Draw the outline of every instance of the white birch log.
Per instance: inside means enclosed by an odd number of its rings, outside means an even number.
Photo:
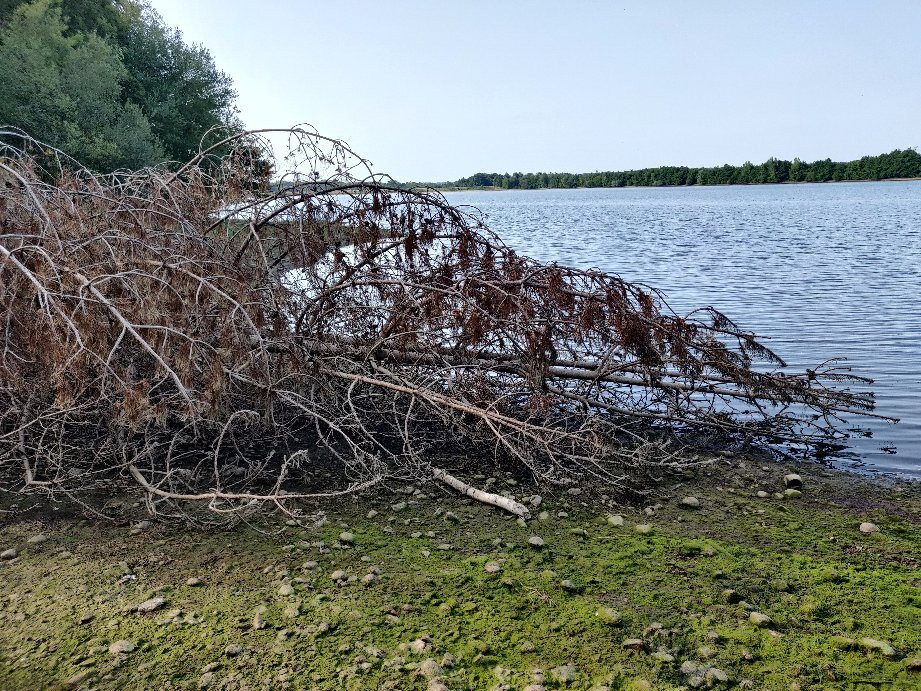
[[[531,516],[527,508],[513,499],[497,494],[488,492],[472,487],[441,469],[433,468],[432,472],[435,479],[444,483],[461,493],[483,503],[503,509],[525,520],[529,520]]]

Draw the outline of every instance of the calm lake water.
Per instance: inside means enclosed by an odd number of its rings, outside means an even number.
[[[858,425],[872,432],[870,439],[853,433],[850,448],[838,462],[875,471],[897,472],[921,478],[921,181],[906,182],[854,183],[674,188],[640,188],[447,193],[450,203],[476,206],[488,216],[490,226],[513,248],[536,259],[605,270],[663,290],[675,312],[683,313],[701,305],[712,305],[760,336],[795,370],[832,358],[845,356],[855,373],[874,378],[878,413],[900,418],[899,424],[862,420]]]

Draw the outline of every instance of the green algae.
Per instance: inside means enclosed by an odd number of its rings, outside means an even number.
[[[541,680],[546,688],[678,689],[696,686],[767,688],[915,688],[921,687],[921,674],[907,668],[921,653],[921,492],[918,487],[892,487],[808,466],[795,468],[804,478],[803,497],[776,499],[787,466],[712,469],[664,483],[644,505],[618,505],[624,526],[610,526],[605,517],[615,509],[567,495],[543,498],[551,517],[522,526],[494,510],[439,491],[432,497],[382,494],[324,507],[324,519],[308,526],[244,526],[222,533],[161,524],[137,536],[103,523],[25,515],[0,527],[0,548],[17,547],[21,557],[0,567],[0,688],[101,688],[239,688],[427,688],[432,674],[448,688],[521,688]],[[154,594],[167,600],[162,610],[142,615],[131,609]],[[137,644],[130,654],[111,654],[108,647],[119,639]],[[752,611],[768,615],[773,625],[759,628],[748,620]],[[857,526],[868,519],[880,526],[880,533],[861,535]],[[702,505],[690,512],[679,501],[691,493]],[[536,534],[546,543],[539,551],[528,546],[528,538]],[[50,539],[34,546],[25,540],[40,531]],[[339,544],[340,533],[352,532],[352,544]],[[652,524],[650,534],[636,533],[636,524]],[[202,586],[185,585],[190,576],[202,579]],[[500,570],[487,573],[486,562],[498,563]],[[240,654],[228,656],[228,646],[241,646]],[[863,638],[892,647],[868,647]],[[258,611],[265,627],[252,627]]]

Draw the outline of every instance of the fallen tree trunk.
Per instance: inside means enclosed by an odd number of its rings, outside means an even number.
[[[806,371],[786,373],[783,360],[713,307],[682,316],[670,312],[657,294],[607,273],[542,264],[517,254],[488,230],[477,213],[459,210],[431,191],[399,189],[342,144],[306,129],[291,130],[291,171],[261,178],[267,150],[256,134],[235,135],[203,153],[176,171],[154,169],[103,177],[76,168],[49,169],[54,158],[30,156],[31,141],[0,132],[0,273],[0,308],[4,337],[0,363],[0,487],[79,497],[124,481],[142,489],[152,510],[181,510],[181,504],[200,502],[222,515],[262,504],[290,509],[304,498],[354,492],[390,476],[438,479],[480,500],[496,498],[469,487],[439,468],[447,451],[476,448],[484,463],[515,463],[543,482],[579,480],[614,489],[642,481],[653,469],[697,462],[700,455],[750,444],[770,449],[807,449],[840,440],[842,418],[873,414],[873,394],[849,386],[869,383],[832,361]],[[522,505],[505,501],[514,514]]]

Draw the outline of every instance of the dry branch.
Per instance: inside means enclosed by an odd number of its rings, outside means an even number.
[[[270,182],[264,175],[267,148],[257,133],[234,135],[177,170],[153,169],[108,176],[57,166],[47,150],[12,132],[0,137],[0,264],[0,487],[82,496],[124,481],[144,489],[151,510],[175,512],[196,499],[220,514],[262,504],[290,510],[302,498],[354,491],[391,477],[453,478],[431,467],[434,458],[477,448],[481,463],[512,463],[547,483],[583,478],[611,488],[639,481],[649,469],[692,463],[698,454],[748,444],[807,449],[840,440],[841,416],[872,415],[872,394],[846,386],[865,383],[834,361],[800,373],[784,373],[782,360],[712,307],[682,317],[669,311],[658,295],[603,272],[572,269],[522,258],[489,232],[476,212],[454,208],[433,191],[400,189],[341,143],[299,127],[290,131],[289,171]]]

